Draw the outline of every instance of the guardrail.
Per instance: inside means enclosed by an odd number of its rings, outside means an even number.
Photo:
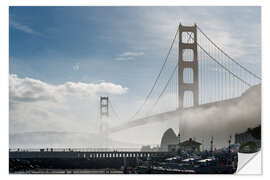
[[[35,148],[13,148],[8,150],[10,151],[8,152],[165,152],[167,151],[158,148],[152,149],[131,148],[39,148],[41,149]]]

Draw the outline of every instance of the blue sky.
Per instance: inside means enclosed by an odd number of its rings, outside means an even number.
[[[112,94],[117,94],[116,98],[123,98],[117,102],[120,109],[127,112],[127,101],[131,107],[135,107],[127,116],[134,112],[146,95],[152,86],[155,78],[160,69],[176,30],[180,21],[184,25],[192,25],[196,23],[215,42],[242,64],[255,73],[260,75],[261,69],[261,7],[10,7],[10,23],[9,68],[10,74],[15,74],[12,79],[21,83],[24,79],[25,84],[34,82],[42,85],[42,90],[49,85],[58,86],[56,92],[67,82],[76,83],[80,82],[85,84],[76,84],[71,87],[80,87],[80,92],[86,93],[83,88],[88,84],[98,84],[102,82],[107,82],[116,89]],[[28,127],[22,124],[21,131],[28,131],[37,127]],[[46,104],[39,104],[41,111],[49,111]],[[26,94],[29,101],[29,93],[15,92],[22,101],[22,95]],[[169,62],[173,65],[178,56],[173,56]],[[69,99],[70,103],[83,103],[76,100]],[[10,111],[17,117],[21,112]],[[16,132],[18,128],[14,125],[10,127]],[[36,96],[33,94],[33,102],[37,103]],[[84,114],[80,110],[75,108],[78,114]],[[86,113],[88,105],[82,107]],[[42,99],[49,96],[41,94]],[[209,84],[212,81],[209,74]],[[33,108],[28,103],[29,109]],[[177,53],[177,48],[174,53]]]
[[[172,39],[178,23],[189,24],[196,22],[206,31],[215,30],[221,34],[224,32],[229,33],[232,38],[236,35],[241,38],[256,38],[256,41],[250,39],[255,48],[252,47],[253,57],[255,63],[260,63],[260,17],[260,7],[221,7],[217,8],[213,7],[139,7],[10,7],[10,21],[13,17],[16,25],[10,25],[10,54],[11,58],[10,65],[10,73],[15,73],[22,77],[30,77],[55,84],[67,81],[77,81],[92,82],[103,80],[122,84],[136,89],[137,94],[137,85],[142,82],[147,87],[139,90],[145,94],[150,85],[157,73]],[[139,54],[133,60],[125,61],[117,61],[117,56],[127,52],[131,52]],[[75,65],[79,66],[79,70],[73,70]],[[246,54],[251,53],[247,49]],[[245,32],[250,30],[256,32]],[[245,56],[241,55],[240,60]],[[221,41],[219,44],[224,45]],[[249,29],[245,28],[249,25]],[[216,37],[215,33],[212,37]],[[193,18],[188,19],[189,16]],[[219,36],[220,39],[224,37]]]
[[[14,41],[14,47],[10,48],[10,53],[14,60],[10,64],[10,73],[15,73],[23,77],[30,77],[42,80],[51,83],[62,83],[66,81],[77,81],[92,82],[104,80],[131,86],[143,80],[153,79],[154,73],[158,69],[161,59],[158,55],[154,55],[150,58],[146,56],[142,50],[145,46],[144,37],[150,39],[149,35],[143,33],[144,29],[131,20],[136,17],[135,13],[131,13],[128,18],[123,14],[128,14],[129,10],[127,9],[122,10],[118,8],[85,8],[81,7],[75,8],[65,8],[61,7],[53,8],[11,8],[10,13],[14,12],[15,22],[33,30],[29,33],[22,29],[11,27],[10,31],[14,36],[14,40],[11,38],[11,47]],[[133,52],[139,55],[135,61],[124,62],[115,60],[118,56],[127,52]],[[151,63],[152,58],[159,58],[158,63]],[[79,65],[80,69],[78,70],[73,69],[73,65]],[[128,34],[128,31],[131,31],[131,39]],[[138,67],[134,69],[134,64]],[[153,64],[157,68],[152,68]]]

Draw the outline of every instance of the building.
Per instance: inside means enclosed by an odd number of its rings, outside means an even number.
[[[190,139],[180,143],[176,144],[172,144],[168,145],[168,151],[171,152],[176,152],[180,150],[180,151],[193,152],[200,152],[200,149],[201,143],[197,142],[191,138]]]
[[[168,146],[171,144],[178,144],[178,140],[176,135],[172,128],[168,128],[170,129],[166,130],[162,137],[161,142],[160,149],[163,151],[168,151]]]

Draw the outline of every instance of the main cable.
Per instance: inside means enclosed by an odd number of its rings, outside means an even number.
[[[223,50],[212,41],[197,25],[198,30],[211,42],[218,50],[219,50],[227,57],[232,61],[243,69],[250,74],[256,78],[260,80],[261,80],[261,77],[258,76],[249,70],[239,63],[234,59],[230,56]]]
[[[155,87],[162,72],[164,68],[170,54],[174,44],[176,38],[179,31],[178,27],[177,30],[175,34],[174,38],[172,42],[169,50],[166,57],[161,69],[151,89],[145,99],[144,102],[136,112],[130,119],[132,119],[140,112],[141,112],[142,109],[144,105],[145,105],[153,91]]]
[[[242,82],[250,87],[253,86],[247,82],[239,77],[235,74],[232,72],[227,68],[219,62],[206,51],[201,45],[196,42],[196,43],[208,56],[218,64],[224,69],[231,74],[236,78]],[[191,37],[190,33],[187,34],[192,38],[192,35]]]

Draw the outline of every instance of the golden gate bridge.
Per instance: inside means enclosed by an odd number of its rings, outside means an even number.
[[[130,119],[124,124],[118,126],[107,128],[106,133],[113,133],[130,128],[157,121],[169,119],[178,116],[184,112],[192,109],[208,107],[220,105],[228,103],[232,103],[244,92],[251,87],[261,83],[261,77],[248,69],[233,58],[207,36],[197,24],[193,26],[184,26],[180,24],[177,29],[167,54],[160,70],[151,88],[142,104]],[[112,115],[119,119],[119,116],[110,102],[110,106],[112,110]]]

